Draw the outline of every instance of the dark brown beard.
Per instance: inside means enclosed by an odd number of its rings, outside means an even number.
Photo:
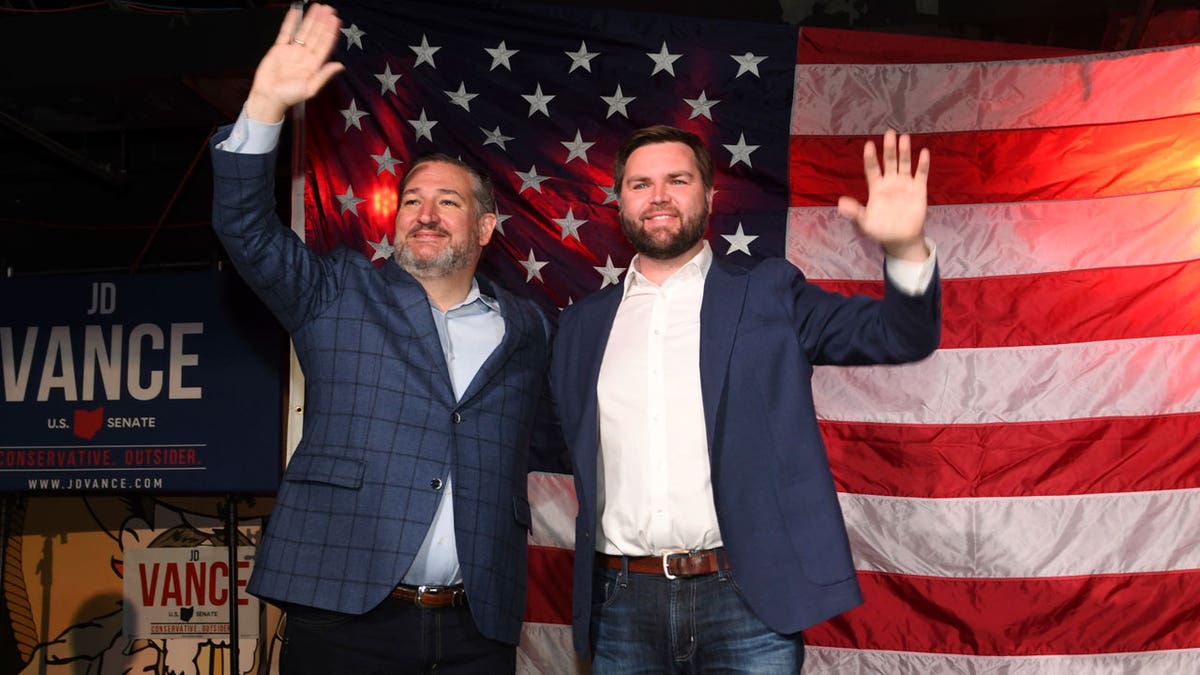
[[[622,212],[619,217],[623,233],[639,254],[656,260],[667,260],[675,258],[689,251],[702,239],[708,223],[709,212],[706,204],[694,217],[683,220],[683,226],[667,242],[660,242],[649,236],[646,231],[638,226],[638,221],[629,218]]]

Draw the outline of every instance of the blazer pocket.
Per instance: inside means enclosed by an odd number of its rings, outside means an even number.
[[[530,506],[527,498],[519,495],[513,495],[514,518],[517,523],[524,527],[527,531],[531,530],[531,515]]]
[[[366,465],[360,461],[336,456],[306,453],[294,455],[286,468],[284,476],[284,481],[325,484],[352,489],[361,488]]]

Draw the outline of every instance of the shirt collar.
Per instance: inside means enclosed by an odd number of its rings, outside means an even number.
[[[663,287],[691,272],[698,274],[701,280],[705,280],[713,261],[713,254],[708,241],[704,240],[701,250],[692,258],[676,271],[664,282]],[[624,286],[623,297],[627,297],[631,291],[643,287],[659,288],[639,272],[641,254],[636,254],[630,263],[630,269],[624,280]]]
[[[477,279],[472,278],[471,288],[463,301],[447,309],[445,313],[448,314],[456,310],[470,306],[477,301],[487,308],[498,313],[500,312],[500,305],[497,299],[491,296],[482,293]]]

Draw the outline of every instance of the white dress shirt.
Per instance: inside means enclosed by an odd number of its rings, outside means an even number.
[[[666,551],[716,548],[723,545],[714,504],[699,368],[700,316],[705,280],[714,255],[706,241],[701,251],[658,287],[639,272],[639,255],[632,260],[601,366],[597,386],[600,444],[597,472],[598,495],[596,548],[602,553],[633,556],[659,555]],[[923,293],[932,279],[936,251],[933,242],[926,240],[931,256],[922,264],[886,257],[888,278],[903,292],[913,296]]]

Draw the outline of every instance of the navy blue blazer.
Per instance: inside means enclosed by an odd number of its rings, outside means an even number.
[[[764,623],[779,633],[794,633],[862,603],[839,504],[812,403],[811,378],[813,365],[899,363],[923,359],[936,348],[940,338],[940,287],[937,274],[923,296],[909,297],[887,282],[884,300],[840,296],[808,283],[796,268],[783,259],[766,260],[751,271],[715,259],[707,275],[700,315],[700,377],[716,511],[731,570],[749,605]],[[583,655],[588,643],[596,528],[598,427],[596,386],[601,362],[624,287],[617,284],[567,308],[561,316],[552,359],[551,383],[572,461],[579,508],[576,529],[573,624],[575,648]]]
[[[215,148],[228,134],[228,127],[214,138],[214,227],[236,268],[289,332],[306,379],[303,436],[285,472],[273,512],[259,547],[248,591],[266,599],[355,614],[364,613],[383,601],[409,568],[430,526],[446,476],[452,473],[457,549],[471,613],[480,631],[491,639],[518,643],[526,595],[526,556],[530,517],[526,490],[531,429],[544,396],[551,330],[538,308],[479,277],[481,291],[498,299],[505,322],[504,338],[457,401],[425,291],[416,280],[390,261],[376,269],[361,253],[342,249],[319,257],[278,221],[273,200],[275,155],[235,155]],[[275,448],[247,448],[254,452],[272,452]]]

